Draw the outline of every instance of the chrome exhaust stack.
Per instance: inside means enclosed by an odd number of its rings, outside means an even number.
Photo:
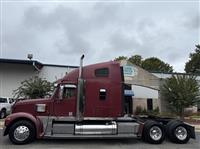
[[[82,73],[83,65],[84,54],[83,54],[80,59],[79,74],[79,79],[83,78],[82,77]]]
[[[84,55],[82,55],[80,59],[79,73],[78,84],[77,96],[76,111],[76,119],[77,121],[81,121],[83,119],[84,103],[84,87],[83,72],[83,63]]]

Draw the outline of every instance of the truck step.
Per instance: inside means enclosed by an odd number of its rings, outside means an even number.
[[[135,138],[138,136],[134,134],[126,134],[110,135],[79,135],[63,134],[54,134],[52,135],[45,135],[44,138],[47,139],[122,139],[131,138]]]

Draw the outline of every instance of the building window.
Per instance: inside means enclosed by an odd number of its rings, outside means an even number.
[[[109,69],[107,68],[102,68],[100,69],[96,69],[95,72],[95,76],[98,77],[108,77],[109,73]]]
[[[153,102],[151,98],[148,98],[147,101],[147,110],[149,111],[153,110]]]

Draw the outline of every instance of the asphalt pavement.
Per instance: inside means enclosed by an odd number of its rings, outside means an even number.
[[[29,144],[25,145],[13,145],[9,140],[8,136],[4,137],[2,135],[2,130],[0,130],[0,149],[108,149],[158,149],[200,149],[200,133],[196,133],[196,140],[191,139],[187,144],[178,144],[172,143],[167,140],[162,143],[163,144],[155,145],[149,144],[142,141],[138,139],[130,139],[112,140],[114,139],[106,140],[87,139],[79,140],[80,139],[74,140],[37,140]]]
[[[37,140],[29,144],[25,145],[13,145],[9,140],[8,136],[4,137],[3,136],[2,132],[2,128],[4,121],[0,119],[0,149],[69,149],[91,149],[89,148],[94,149],[92,148],[99,149],[107,149],[105,148],[114,149],[164,149],[200,149],[200,133],[196,128],[196,138],[195,140],[191,139],[187,144],[176,144],[166,140],[161,144],[157,145],[154,145],[146,143],[138,139],[114,140],[113,139],[107,140],[88,139],[78,140],[80,139],[74,140]]]

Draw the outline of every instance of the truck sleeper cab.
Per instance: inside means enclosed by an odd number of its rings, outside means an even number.
[[[25,144],[30,142],[37,138],[37,139],[46,138],[64,138],[68,139],[75,138],[129,138],[138,137],[149,143],[159,144],[164,140],[166,136],[172,141],[179,143],[184,143],[188,142],[190,138],[195,138],[194,127],[191,126],[181,121],[177,120],[154,117],[143,117],[125,116],[124,111],[124,93],[123,72],[118,63],[113,61],[109,62],[91,65],[82,67],[82,61],[84,56],[81,56],[80,68],[73,71],[68,74],[58,82],[57,88],[51,98],[47,99],[40,99],[19,101],[14,104],[12,110],[12,114],[7,117],[5,121],[4,135],[8,135],[12,143],[17,144]]]

